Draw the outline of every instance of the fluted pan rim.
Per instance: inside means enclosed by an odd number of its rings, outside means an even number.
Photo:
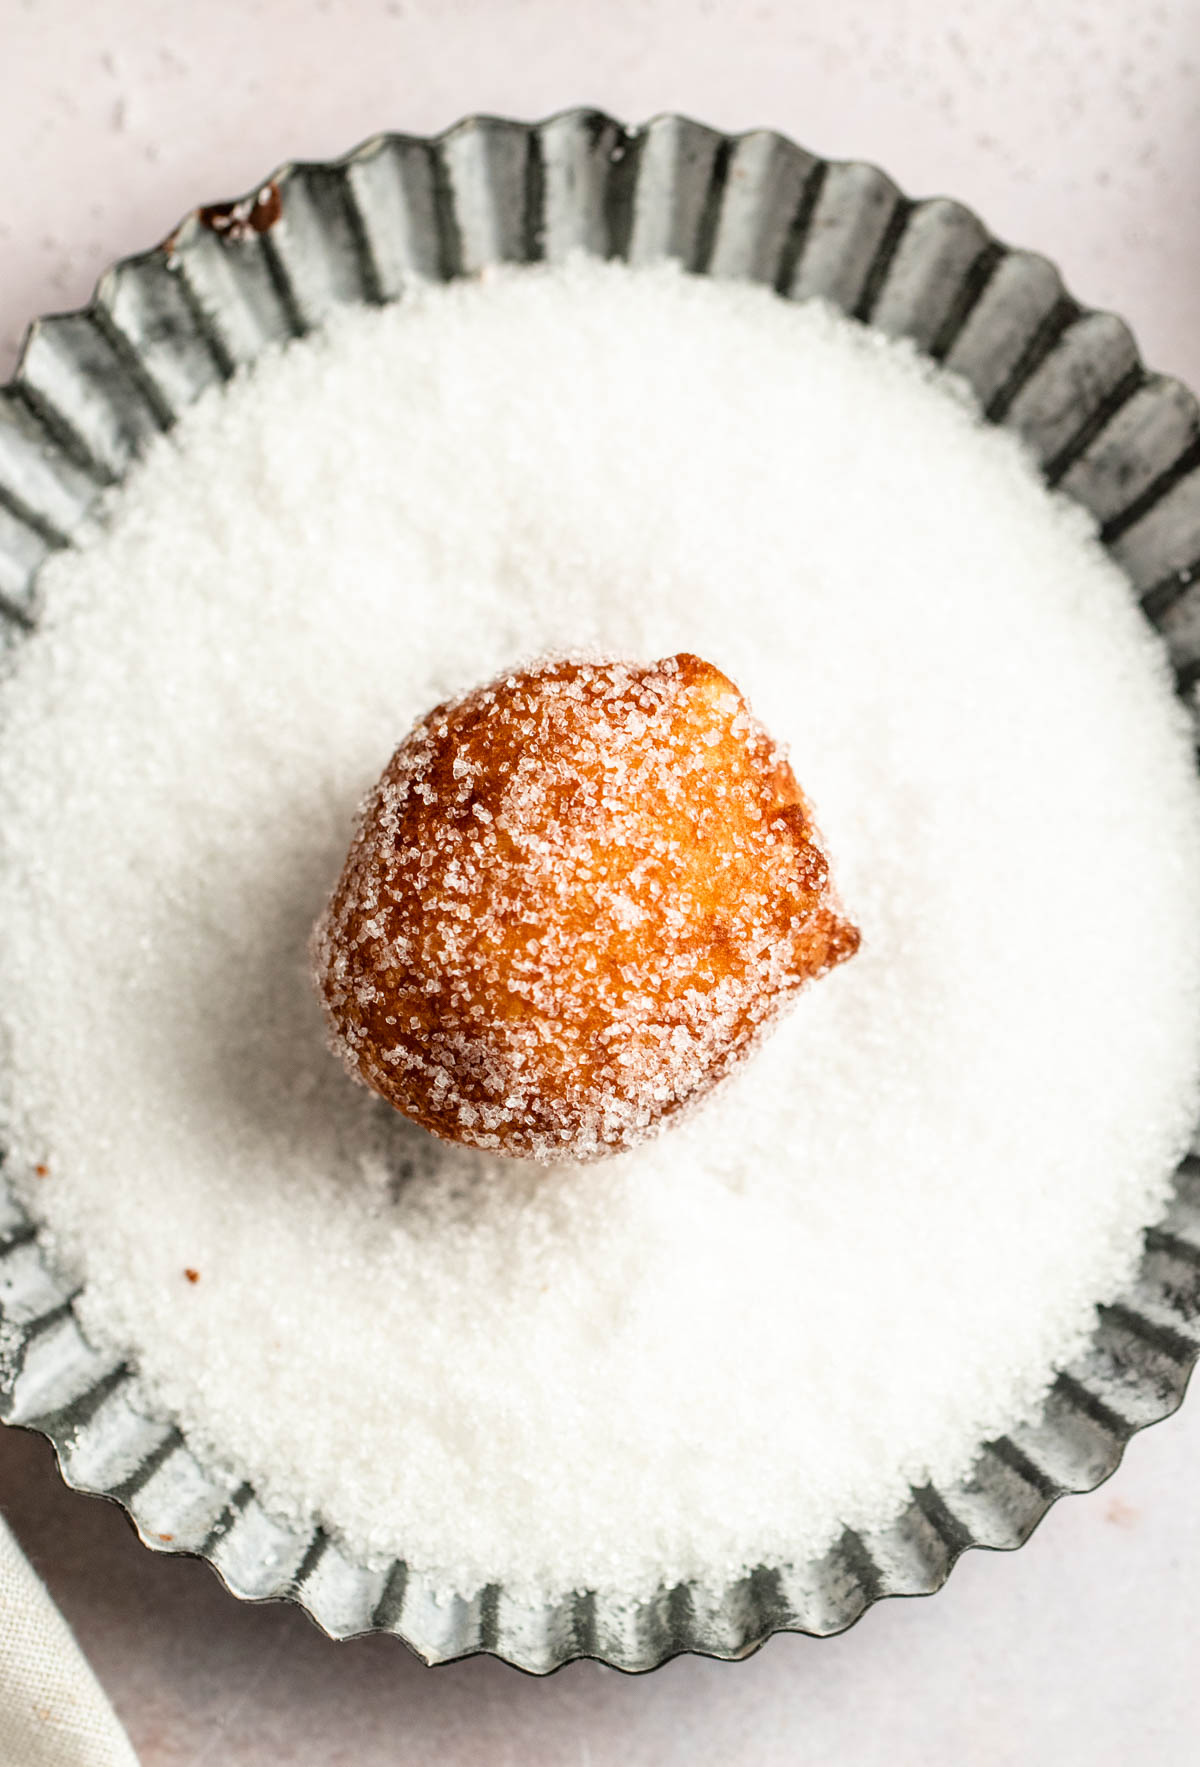
[[[825,159],[770,128],[728,134],[668,111],[635,128],[591,107],[568,107],[533,125],[490,114],[466,116],[433,137],[379,131],[334,160],[288,160],[239,199],[193,208],[160,244],[114,263],[83,308],[34,320],[0,399],[0,642],[17,644],[38,619],[37,570],[190,402],[274,343],[310,331],[338,306],[393,300],[407,277],[454,278],[493,262],[539,262],[578,249],[640,263],[671,257],[696,273],[753,278],[792,298],[823,297],[945,362],[970,380],[988,416],[1021,432],[1048,480],[1086,503],[1166,643],[1187,704],[1200,678],[1200,413],[1186,388],[1144,368],[1127,325],[1074,299],[1049,259],[999,242],[969,208],[947,196],[910,200],[878,166]],[[115,1501],[151,1549],[205,1560],[238,1599],[295,1602],[330,1639],[390,1632],[430,1664],[486,1653],[537,1676],[583,1658],[642,1674],[683,1653],[740,1661],[781,1630],[834,1636],[884,1597],[936,1593],[966,1549],[1016,1550],[1061,1495],[1093,1489],[1115,1471],[1129,1437],[1178,1408],[1200,1350],[1200,1160],[1186,1157],[1165,1220],[1148,1230],[1141,1270],[1127,1297],[1100,1311],[1089,1351],[1059,1376],[1035,1425],[983,1445],[971,1475],[950,1489],[920,1488],[888,1527],[868,1536],[848,1530],[819,1563],[757,1567],[721,1591],[680,1583],[628,1608],[597,1591],[528,1606],[499,1588],[442,1590],[398,1561],[381,1569],[353,1562],[319,1526],[291,1530],[195,1456],[170,1420],[146,1414],[129,1368],[89,1346],[68,1291],[41,1256],[35,1226],[0,1178],[0,1417],[48,1438],[67,1486]]]

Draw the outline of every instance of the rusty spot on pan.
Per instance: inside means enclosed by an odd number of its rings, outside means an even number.
[[[266,233],[282,216],[282,203],[278,183],[272,179],[252,195],[235,202],[210,205],[197,210],[199,222],[221,237],[236,242],[246,241],[256,234]]]

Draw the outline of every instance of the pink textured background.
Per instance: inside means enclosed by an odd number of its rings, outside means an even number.
[[[284,157],[334,155],[380,127],[433,132],[470,110],[536,116],[582,101],[634,120],[675,108],[727,128],[775,125],[823,153],[876,159],[914,194],[945,192],[969,201],[999,234],[1054,255],[1075,292],[1130,319],[1152,364],[1200,384],[1200,7],[1195,0],[941,0],[582,0],[108,0],[0,0],[0,379],[10,370],[24,324],[36,313],[79,304],[112,258],[160,239],[190,205],[240,192]],[[971,1554],[934,1602],[889,1603],[837,1642],[780,1639],[743,1666],[683,1661],[636,1682],[586,1663],[539,1684],[488,1661],[428,1672],[387,1639],[332,1646],[295,1611],[238,1606],[202,1566],[151,1557],[110,1507],[63,1492],[40,1440],[0,1431],[0,1504],[51,1586],[117,1704],[147,1767],[395,1767],[436,1762],[447,1767],[661,1767],[712,1762],[727,1767],[864,1767],[1183,1766],[1200,1759],[1200,1495],[1200,1403],[1131,1447],[1126,1466],[1101,1493],[1059,1506],[1027,1549],[1011,1557]]]

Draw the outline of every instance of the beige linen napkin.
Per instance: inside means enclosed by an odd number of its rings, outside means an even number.
[[[137,1767],[137,1756],[68,1627],[0,1517],[0,1762],[5,1767]]]

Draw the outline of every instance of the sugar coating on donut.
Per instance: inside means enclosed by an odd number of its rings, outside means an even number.
[[[441,1137],[532,1160],[587,1159],[631,1144],[723,1077],[790,994],[854,953],[860,935],[839,909],[816,831],[790,765],[725,674],[686,652],[651,665],[557,661],[494,681],[430,712],[400,744],[361,813],[345,868],[312,939],[315,970],[335,1045],[351,1072],[409,1117]]]

